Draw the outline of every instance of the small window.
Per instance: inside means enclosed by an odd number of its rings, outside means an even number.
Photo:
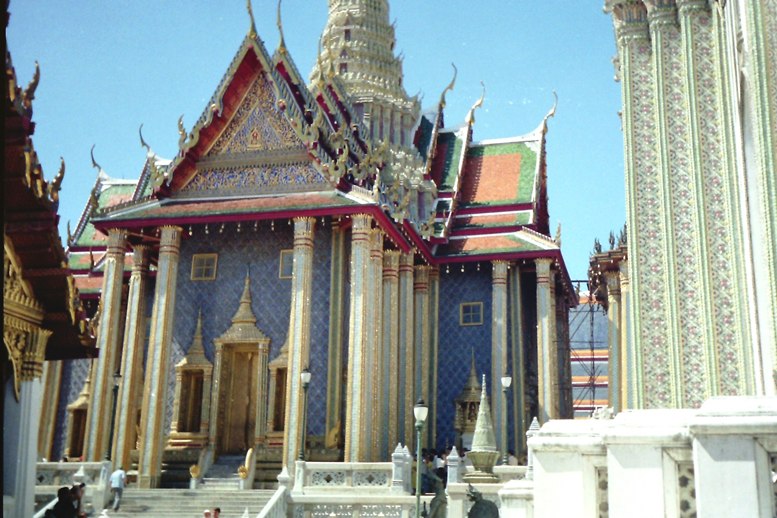
[[[215,280],[216,276],[218,254],[212,253],[210,254],[194,254],[192,259],[191,280],[198,281],[206,281]]]
[[[483,325],[483,302],[468,302],[460,304],[460,326],[468,326]]]
[[[351,30],[349,29],[345,29],[344,32],[344,40],[347,41],[351,41]]]
[[[348,64],[344,62],[343,62],[339,64],[339,72],[340,74],[344,74],[348,72]]]
[[[294,257],[292,248],[288,250],[281,250],[280,259],[279,274],[279,278],[284,279],[291,279],[293,272],[293,261]]]

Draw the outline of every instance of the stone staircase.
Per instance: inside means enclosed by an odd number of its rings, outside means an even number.
[[[242,455],[220,455],[202,479],[202,488],[207,489],[237,490],[239,486],[239,477],[237,473],[238,467],[243,464],[245,457]]]
[[[146,489],[126,488],[124,492],[119,511],[113,511],[109,506],[106,512],[107,516],[118,518],[141,516],[157,518],[202,518],[204,510],[221,507],[221,518],[237,518],[242,517],[246,507],[251,518],[255,518],[273,495],[274,490],[260,490],[232,491],[220,489],[207,489],[203,487],[197,490],[175,489]]]

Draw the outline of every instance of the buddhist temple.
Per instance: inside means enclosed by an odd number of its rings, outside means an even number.
[[[432,448],[460,444],[465,427],[455,400],[469,388],[471,373],[485,377],[498,445],[506,441],[518,452],[525,452],[525,433],[534,415],[542,422],[571,415],[567,310],[578,302],[560,251],[560,235],[550,233],[545,139],[554,108],[526,134],[483,141],[474,139],[476,113],[489,98],[473,99],[469,113],[446,114],[446,96],[455,95],[456,71],[441,79],[440,99],[425,111],[405,90],[387,0],[331,1],[316,63],[308,79],[297,68],[284,41],[280,6],[276,14],[281,35],[278,47],[270,53],[256,31],[250,4],[246,36],[199,118],[190,128],[179,119],[179,150],[175,157],[159,157],[140,133],[145,162],[136,181],[115,180],[94,161],[98,177],[80,221],[69,237],[70,266],[84,302],[97,322],[97,360],[67,362],[62,370],[56,437],[49,446],[58,455],[77,452],[87,461],[101,458],[110,444],[114,464],[130,469],[141,488],[188,484],[189,468],[255,452],[257,486],[274,479],[283,466],[291,471],[301,451],[309,460],[387,461],[397,444],[414,445],[413,406],[420,397],[430,405],[423,444]],[[81,436],[64,441],[76,399],[86,405]],[[514,377],[506,406],[499,380],[504,374]],[[301,373],[307,368],[312,380],[303,395]]]

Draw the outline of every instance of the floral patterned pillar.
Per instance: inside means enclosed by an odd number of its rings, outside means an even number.
[[[383,316],[382,320],[383,334],[383,358],[381,367],[384,372],[383,387],[383,421],[387,424],[385,436],[382,443],[384,452],[396,446],[399,440],[399,386],[400,382],[399,371],[400,366],[399,359],[399,272],[400,251],[395,250],[389,250],[384,253],[383,266],[383,302],[382,306]]]
[[[310,343],[310,307],[312,284],[313,243],[315,219],[310,217],[294,218],[294,257],[293,266],[291,308],[288,343],[289,347],[286,386],[286,395],[283,462],[291,474],[300,450],[305,444],[302,427],[303,395],[300,376],[303,369],[308,368]]]
[[[498,447],[502,448],[504,444],[503,432],[507,425],[504,409],[505,402],[501,382],[501,377],[508,373],[507,348],[508,329],[507,324],[508,307],[507,300],[507,283],[508,263],[504,261],[492,261],[492,285],[491,368],[491,404],[492,414],[495,425],[495,432]]]
[[[414,297],[414,315],[415,375],[415,391],[414,398],[422,398],[428,405],[430,401],[429,386],[429,368],[430,364],[429,345],[429,265],[415,266],[415,274],[413,283]]]
[[[622,409],[621,392],[621,372],[623,365],[621,335],[621,315],[622,311],[620,281],[618,271],[606,271],[604,274],[607,287],[608,307],[607,311],[608,321],[608,400],[615,413],[619,413]]]
[[[85,460],[93,461],[103,460],[108,444],[113,407],[113,377],[116,370],[116,360],[121,338],[120,333],[121,302],[126,242],[126,232],[120,229],[110,229],[108,233],[108,244],[104,264],[104,275],[102,289],[99,329],[96,337],[99,354],[92,380],[92,392],[87,417],[87,439]]]
[[[399,403],[400,407],[399,420],[405,424],[400,434],[399,441],[406,445],[412,444],[414,440],[414,420],[413,407],[417,398],[415,390],[414,332],[413,289],[414,255],[410,253],[400,255],[399,276],[399,344],[400,356],[399,366],[400,386]]]
[[[372,388],[365,387],[365,397],[369,402],[368,408],[370,412],[369,427],[371,449],[368,458],[374,462],[386,459],[389,453],[387,449],[381,447],[381,439],[386,429],[386,425],[379,405],[385,398],[383,390],[383,372],[381,367],[383,363],[382,296],[383,238],[383,233],[379,228],[375,228],[370,231],[370,259],[368,280],[371,288],[368,292],[370,296],[369,311],[368,347],[370,360],[368,365],[373,382]]]
[[[351,282],[349,324],[349,343],[345,433],[345,443],[344,462],[359,462],[365,460],[368,446],[364,430],[364,420],[370,417],[363,414],[365,406],[363,399],[365,392],[365,384],[369,382],[366,366],[365,347],[369,326],[365,319],[366,305],[369,295],[366,291],[369,266],[371,215],[358,214],[352,217],[351,273]]]
[[[164,430],[167,401],[167,380],[174,320],[175,300],[177,284],[177,277],[182,229],[176,226],[164,226],[161,230],[161,235],[155,293],[151,321],[151,326],[145,373],[145,378],[141,418],[141,431],[138,485],[142,488],[153,488],[160,487],[162,456],[164,450],[165,428]]]
[[[428,328],[429,332],[430,368],[430,389],[429,414],[427,428],[428,438],[430,446],[435,446],[437,434],[436,431],[438,400],[437,396],[438,366],[439,361],[438,358],[439,306],[439,269],[436,265],[429,269],[429,324]]]
[[[539,258],[535,260],[537,284],[537,353],[538,375],[538,395],[539,419],[542,424],[558,416],[558,393],[556,384],[557,368],[557,356],[554,330],[555,310],[552,299],[551,290],[554,283],[554,274],[551,270],[552,258]]]
[[[118,465],[127,468],[130,464],[130,451],[134,448],[136,440],[135,434],[138,391],[141,387],[138,382],[142,376],[142,364],[146,325],[146,297],[148,265],[149,260],[147,246],[138,245],[134,247],[132,272],[130,276],[121,372],[122,377],[118,397],[116,421],[116,438],[112,457]]]
[[[342,369],[344,320],[343,309],[346,266],[345,245],[345,231],[339,221],[333,221],[332,226],[331,277],[329,307],[328,367],[327,374],[327,406],[325,448],[330,449],[337,449],[340,443],[340,435],[342,428],[341,416],[342,402]],[[271,392],[275,385],[271,384]]]

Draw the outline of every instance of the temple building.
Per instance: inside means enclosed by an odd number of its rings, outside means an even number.
[[[468,405],[485,373],[498,442],[524,452],[526,430],[534,415],[542,421],[571,416],[568,309],[578,303],[560,251],[560,230],[552,237],[549,226],[545,142],[551,110],[529,134],[486,141],[474,141],[475,114],[485,99],[479,98],[460,122],[445,119],[445,100],[454,88],[456,74],[428,112],[404,90],[401,60],[395,54],[387,0],[331,1],[318,59],[308,83],[296,67],[282,37],[271,55],[257,34],[251,12],[249,30],[203,113],[188,132],[180,120],[179,153],[170,160],[159,157],[145,140],[146,160],[137,182],[113,180],[95,163],[99,176],[79,224],[69,237],[70,267],[97,324],[97,360],[67,362],[59,376],[61,387],[53,452],[97,460],[111,444],[113,464],[136,468],[140,487],[171,485],[175,465],[208,464],[254,451],[258,478],[272,480],[283,465],[292,470],[300,452],[311,460],[385,461],[398,443],[414,446],[413,407],[419,397],[430,405],[423,445],[441,448],[466,441]],[[499,380],[504,374],[514,379],[506,398]],[[309,388],[303,391],[301,373],[310,372]]]
[[[610,384],[615,411],[625,408],[683,408],[700,406],[704,400],[717,395],[773,395],[777,394],[777,177],[775,170],[777,143],[777,79],[774,74],[777,61],[777,17],[773,2],[751,1],[709,2],[705,0],[635,1],[607,0],[605,9],[612,14],[617,42],[616,75],[622,84],[627,214],[627,228],[617,244],[612,239],[609,251],[596,250],[588,274],[603,300],[609,304]]]

